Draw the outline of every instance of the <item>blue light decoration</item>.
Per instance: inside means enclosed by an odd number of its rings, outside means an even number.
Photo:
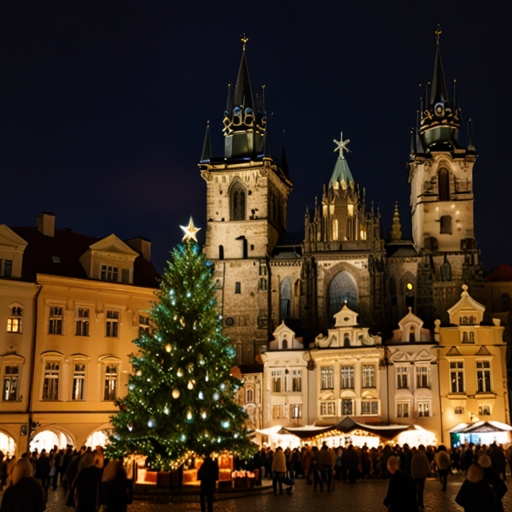
[[[223,420],[221,424],[222,427],[226,429],[229,428],[230,424],[231,423],[227,420]]]
[[[155,424],[155,421],[152,419],[148,420],[148,424],[147,422],[149,428],[153,428]]]
[[[214,392],[213,397],[214,400],[217,401],[219,400],[220,396],[218,392]]]

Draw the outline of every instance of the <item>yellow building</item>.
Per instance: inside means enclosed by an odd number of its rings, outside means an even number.
[[[2,385],[0,417],[0,449],[21,454],[30,445],[31,449],[66,445],[101,444],[111,415],[116,412],[113,402],[116,397],[124,395],[131,367],[128,356],[136,349],[132,342],[141,329],[149,329],[149,316],[147,311],[155,297],[158,275],[150,261],[150,241],[139,238],[124,242],[113,234],[101,240],[54,228],[54,214],[40,214],[37,227],[11,228],[0,226],[0,259],[4,270],[6,260],[11,271],[0,275],[0,326],[5,326],[0,339],[0,362]]]
[[[448,312],[451,326],[441,327],[440,321],[436,321],[435,334],[439,344],[438,358],[439,362],[440,390],[443,442],[448,443],[466,440],[466,436],[458,434],[463,428],[480,422],[495,421],[509,424],[510,418],[507,385],[506,354],[506,345],[503,341],[503,328],[497,318],[492,325],[482,325],[485,307],[473,299],[467,291],[468,287],[464,285],[460,300]],[[475,433],[471,441],[487,443],[494,441],[502,442],[509,433],[492,432],[488,434]]]

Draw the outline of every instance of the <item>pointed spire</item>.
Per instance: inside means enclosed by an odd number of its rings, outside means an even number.
[[[472,124],[472,120],[471,117],[468,121],[468,132],[467,151],[469,152],[476,153],[476,147],[474,141],[474,137]]]
[[[442,33],[439,25],[435,32],[437,45],[432,85],[430,99],[430,103],[434,105],[439,102],[448,102],[449,100],[440,53],[440,46],[439,41],[441,33]]]
[[[263,157],[266,158],[271,158],[270,134],[270,124],[269,122],[266,126],[264,134],[262,144],[263,148]]]
[[[246,59],[246,54],[245,50],[248,39],[244,33],[241,37],[241,41],[243,45],[243,51],[236,84],[235,88],[234,103],[237,106],[242,106],[245,108],[253,108],[253,99],[252,90],[250,82]]]
[[[398,199],[395,199],[395,205],[393,217],[392,224],[390,232],[390,242],[396,242],[402,240],[402,234],[400,216],[399,212]]]
[[[203,147],[201,159],[200,161],[201,163],[206,162],[210,162],[212,155],[211,147],[210,134],[210,130],[209,121],[207,121],[207,125],[205,137]]]
[[[349,139],[343,141],[343,133],[341,132],[339,141],[333,140],[336,145],[334,151],[339,151],[339,155],[329,182],[329,188],[340,189],[346,190],[354,187],[354,180],[353,178],[347,162],[344,156],[344,151],[349,152],[350,150],[346,147],[350,141]]]
[[[453,85],[452,102],[454,111],[456,112],[458,108],[457,101],[457,91],[456,86],[457,82],[454,78]]]

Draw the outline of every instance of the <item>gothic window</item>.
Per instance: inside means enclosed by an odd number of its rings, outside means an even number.
[[[357,289],[356,284],[352,276],[346,271],[341,271],[333,278],[329,286],[329,318],[332,319],[336,313],[338,313],[346,301],[348,308],[355,309],[357,306]]]
[[[219,260],[223,260],[224,258],[224,249],[223,245],[219,245]]]
[[[452,234],[452,220],[451,216],[447,215],[443,215],[440,219],[440,234]]]
[[[290,318],[291,312],[291,307],[292,291],[291,280],[289,277],[285,277],[281,283],[280,290],[280,299],[281,319]]]
[[[231,220],[236,221],[245,220],[246,214],[246,194],[245,189],[242,183],[237,181],[231,188],[230,193],[230,206]]]
[[[450,174],[447,168],[441,168],[438,172],[438,185],[439,201],[450,201]]]
[[[409,342],[415,342],[416,340],[414,327],[412,327],[410,328],[409,337]]]

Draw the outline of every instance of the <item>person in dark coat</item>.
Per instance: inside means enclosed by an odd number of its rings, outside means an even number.
[[[17,461],[12,474],[12,483],[5,491],[0,508],[0,512],[41,512],[45,510],[45,492],[40,482],[33,477],[33,466],[27,458],[22,458]]]
[[[417,504],[419,509],[424,509],[424,502],[423,500],[425,483],[430,471],[430,464],[427,457],[424,445],[419,445],[418,449],[411,459],[411,474],[415,484],[417,499]]]
[[[213,512],[213,505],[216,483],[219,478],[219,470],[217,462],[212,459],[211,456],[207,456],[204,460],[198,471],[197,477],[200,482],[200,492],[201,512],[206,512],[206,502],[208,506],[208,512]]]
[[[75,510],[77,512],[96,512],[98,507],[98,502],[99,486],[102,472],[100,468],[96,467],[94,463],[94,456],[92,452],[86,452],[80,462],[81,468],[73,482]]]
[[[357,454],[351,443],[347,448],[343,450],[342,457],[342,464],[348,474],[349,482],[351,484],[355,484],[358,470],[359,463],[359,459]]]
[[[128,479],[121,462],[119,461],[111,460],[104,469],[101,481],[100,492],[100,504],[103,505],[105,512],[127,512],[127,505],[131,503],[133,499],[133,488],[132,481]]]
[[[463,483],[455,499],[457,504],[464,508],[464,512],[499,512],[499,506],[498,501],[494,492],[490,485],[484,482],[482,478],[482,469],[480,465],[476,464],[472,464],[467,471],[466,479]]]
[[[417,512],[416,496],[415,485],[412,477],[399,470],[399,459],[395,456],[390,456],[387,461],[387,468],[391,476],[386,496],[384,500],[384,504],[390,512]]]
[[[478,460],[478,464],[482,467],[482,477],[483,481],[491,486],[497,498],[498,502],[498,510],[502,512],[504,511],[503,507],[502,500],[504,496],[508,490],[507,486],[504,481],[500,478],[499,474],[494,470],[490,456],[486,455],[481,455]]]

